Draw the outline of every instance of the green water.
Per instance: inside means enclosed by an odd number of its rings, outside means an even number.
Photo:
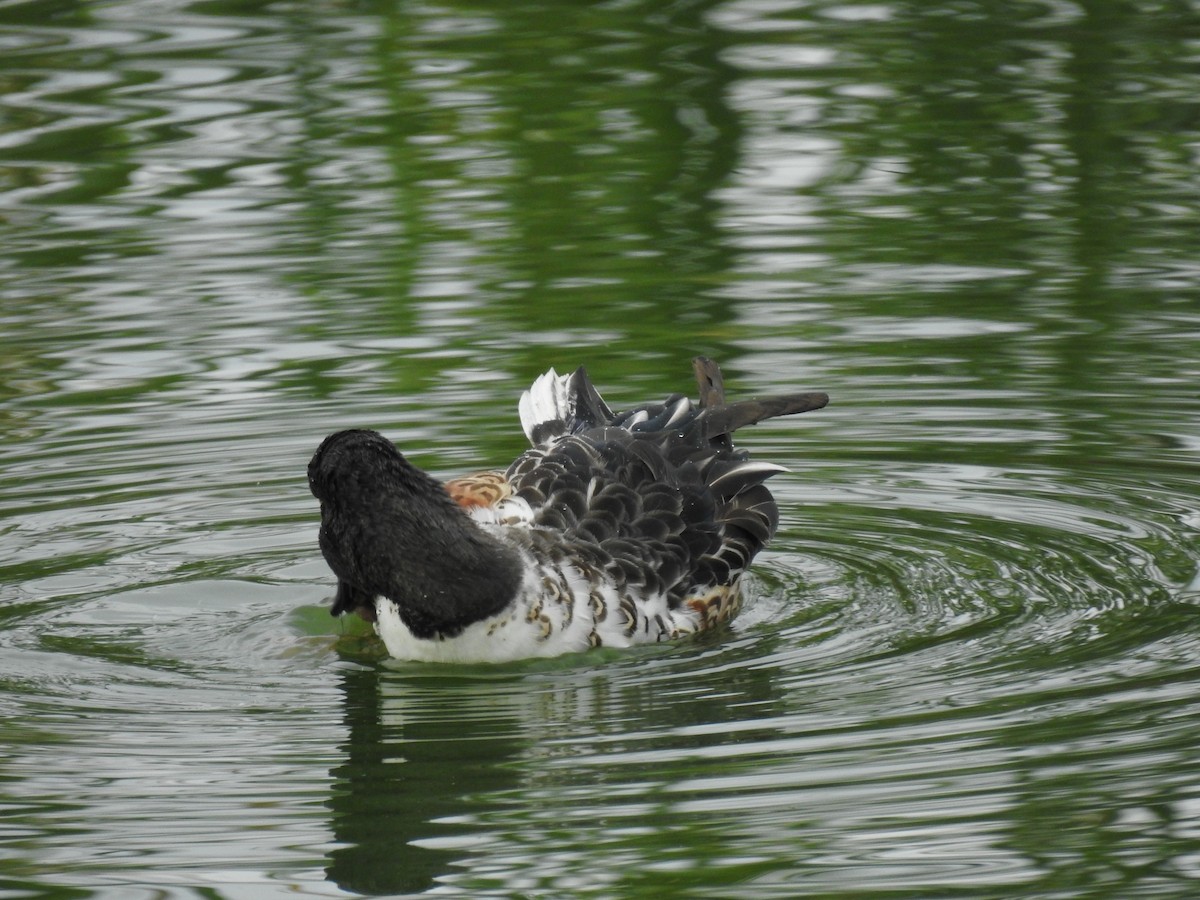
[[[3,897],[230,898],[369,895],[572,898],[890,897],[1187,898],[1200,892],[1200,577],[1200,10],[1180,2],[834,4],[760,1],[500,4],[31,2],[0,5],[0,892]],[[437,475],[506,464],[522,447],[515,399],[541,370],[586,365],[614,407],[686,389],[696,353],[721,360],[731,394],[819,388],[834,397],[827,410],[746,430],[743,445],[792,471],[772,481],[783,512],[780,534],[756,566],[747,610],[729,631],[693,643],[498,667],[434,667],[383,662],[373,641],[324,613],[333,582],[316,548],[317,511],[303,469],[322,436],[352,424],[380,428]]]

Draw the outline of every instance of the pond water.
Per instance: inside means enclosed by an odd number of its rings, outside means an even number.
[[[1200,14],[1191,4],[1112,0],[1053,3],[916,2],[306,3],[33,0],[0,6],[0,890],[3,897],[220,898],[425,894],[472,897],[1192,897],[1200,890],[1200,483]],[[792,471],[773,480],[783,527],[754,570],[747,610],[730,629],[696,642],[493,667],[387,663],[370,634],[326,614],[333,579],[319,555],[304,466],[322,436],[344,426],[378,427],[439,476],[506,463],[522,449],[515,399],[541,370],[586,365],[614,407],[690,388],[689,358],[701,352],[723,362],[731,395],[826,389],[829,409],[745,431],[742,445]]]

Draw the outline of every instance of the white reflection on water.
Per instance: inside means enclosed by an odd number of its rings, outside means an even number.
[[[611,30],[552,26],[566,50],[539,68],[520,4],[480,15],[418,9],[403,28],[365,9],[218,17],[183,4],[109,3],[7,36],[3,291],[0,698],[8,811],[2,855],[18,892],[74,887],[103,896],[293,896],[438,888],[462,895],[690,895],[842,893],[1068,894],[1080,876],[1121,895],[1180,894],[1195,877],[1196,448],[1193,171],[1176,150],[1189,136],[1163,97],[1195,95],[1183,53],[1150,74],[1131,52],[1106,59],[1153,88],[1138,94],[1136,140],[1090,164],[1062,115],[1096,101],[1069,91],[1067,32],[1028,43],[1030,21],[997,30],[988,46],[1040,50],[1024,63],[969,71],[954,99],[1007,101],[923,120],[921,51],[971,32],[911,44],[913,8],[723,3],[696,22],[617,18]],[[322,435],[351,423],[382,427],[438,472],[506,462],[519,446],[514,399],[535,370],[584,363],[611,395],[632,402],[687,386],[692,352],[720,355],[732,394],[826,388],[835,403],[812,418],[749,429],[745,445],[793,470],[775,481],[784,527],[756,570],[749,609],[729,633],[698,644],[479,671],[385,666],[323,611],[332,580],[319,555],[303,466]],[[990,117],[997,110],[1027,110],[1024,145]],[[532,80],[506,83],[507,50],[522,52]]]

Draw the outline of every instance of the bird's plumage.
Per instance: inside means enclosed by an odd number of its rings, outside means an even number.
[[[455,661],[500,660],[670,639],[699,631],[729,619],[739,608],[741,575],[778,525],[778,509],[764,482],[782,467],[752,460],[731,442],[734,430],[762,419],[820,408],[829,401],[825,394],[807,393],[726,404],[720,369],[703,357],[694,362],[700,402],[679,395],[614,414],[581,368],[566,377],[549,370],[519,400],[520,421],[532,446],[503,472],[487,472],[441,483],[410,464],[383,436],[364,430],[340,431],[325,440],[309,464],[310,487],[321,503],[320,547],[339,583],[333,613],[356,611],[375,624],[391,655],[404,658]]]

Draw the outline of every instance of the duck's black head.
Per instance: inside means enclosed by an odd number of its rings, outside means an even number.
[[[308,479],[311,492],[319,501],[342,505],[366,501],[385,484],[411,482],[414,488],[425,488],[426,493],[435,494],[440,485],[410,464],[389,440],[377,432],[365,429],[350,429],[331,434],[320,445],[308,465]]]
[[[388,439],[371,430],[355,429],[333,433],[321,443],[308,466],[309,486],[321,505],[320,547],[340,583],[333,614],[356,609],[370,619],[375,597],[385,597],[395,602],[405,623],[419,637],[456,633],[468,624],[498,612],[515,594],[521,580],[521,566],[516,552],[479,528],[452,500],[441,483],[411,464]]]

